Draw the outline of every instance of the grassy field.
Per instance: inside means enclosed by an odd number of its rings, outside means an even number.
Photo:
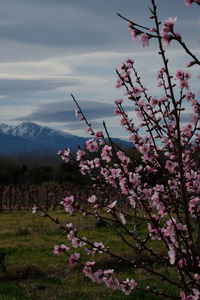
[[[47,218],[41,217],[40,214],[33,214],[30,212],[22,212],[16,212],[2,213],[0,216],[0,249],[6,253],[6,257],[7,273],[0,273],[0,300],[35,300],[46,299],[50,300],[79,299],[83,300],[96,299],[123,299],[159,299],[159,297],[149,295],[145,295],[139,291],[134,291],[131,295],[127,296],[120,292],[107,289],[103,284],[94,284],[82,274],[79,264],[69,268],[66,256],[56,256],[53,252],[53,246],[56,244],[67,243],[66,238],[63,232],[56,228],[56,225]],[[89,217],[86,218],[80,215],[74,216],[69,216],[61,212],[51,213],[64,223],[72,222],[81,228],[81,233],[88,236],[94,241],[105,241],[103,243],[119,253],[130,255],[129,250],[125,248],[117,236],[113,235],[109,228],[105,227],[96,227],[94,221]],[[132,270],[126,266],[113,262],[101,255],[97,259],[98,266],[108,268],[114,263],[119,276],[140,279],[143,286],[148,285],[148,281],[144,278],[144,274],[139,270],[135,275]],[[159,284],[164,286],[165,290],[171,288],[165,286],[163,282]],[[149,283],[152,285],[152,278],[151,276]],[[155,286],[157,284],[155,279]]]

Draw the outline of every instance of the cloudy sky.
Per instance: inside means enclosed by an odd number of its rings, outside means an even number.
[[[120,13],[130,20],[153,27],[153,22],[149,18],[148,8],[150,4],[149,0],[23,0],[0,0],[0,123],[17,124],[23,121],[31,121],[58,129],[62,129],[78,135],[85,135],[85,125],[74,117],[74,104],[69,94],[73,93],[96,128],[101,126],[104,118],[113,136],[123,136],[123,132],[119,130],[116,117],[113,118],[113,101],[122,96],[123,92],[115,88],[116,75],[114,70],[128,57],[136,59],[136,66],[153,96],[157,95],[158,91],[156,87],[155,73],[162,65],[155,53],[156,44],[152,43],[149,48],[142,48],[139,43],[132,44],[127,24],[115,14]],[[199,30],[198,25],[200,7],[193,3],[190,8],[186,8],[183,0],[157,0],[161,19],[165,20],[168,16],[177,17],[176,31],[181,32],[184,39],[197,54],[199,43],[197,39]],[[168,54],[173,72],[175,64],[178,69],[183,68],[190,59],[184,55],[179,47],[168,47]],[[130,106],[126,109],[131,110]]]

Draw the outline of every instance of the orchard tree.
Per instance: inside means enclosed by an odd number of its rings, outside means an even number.
[[[82,237],[77,228],[70,224],[60,226],[67,234],[68,244],[55,245],[54,254],[68,254],[70,264],[79,263],[83,266],[83,273],[94,282],[103,283],[109,288],[122,291],[127,295],[137,290],[163,297],[174,299],[200,299],[200,167],[199,163],[200,143],[200,105],[194,92],[190,88],[190,81],[197,79],[188,72],[187,68],[199,67],[200,62],[196,56],[188,47],[180,34],[175,31],[176,18],[170,17],[162,23],[158,18],[156,0],[151,0],[150,18],[154,23],[153,27],[147,27],[136,23],[120,15],[128,24],[133,42],[139,40],[145,48],[154,40],[158,43],[158,54],[162,61],[162,66],[156,75],[157,82],[160,96],[155,97],[150,95],[135,67],[134,59],[128,58],[117,71],[117,88],[124,89],[124,95],[131,102],[140,124],[135,124],[123,107],[123,99],[115,99],[115,114],[119,116],[120,123],[129,134],[130,139],[141,158],[140,163],[136,164],[129,155],[114,144],[104,123],[104,132],[94,130],[74,96],[72,96],[77,106],[77,115],[86,122],[91,137],[86,144],[86,149],[78,149],[75,159],[79,165],[81,174],[90,176],[95,186],[105,196],[100,201],[97,195],[93,194],[87,199],[88,205],[84,206],[72,195],[68,195],[60,202],[67,213],[71,214],[76,211],[106,222],[114,232],[130,250],[130,257],[120,255],[101,241],[92,241],[86,237]],[[121,279],[116,274],[114,268],[104,269],[96,267],[95,256],[101,254],[107,255],[129,266],[132,271],[132,277]],[[167,54],[167,46],[177,43],[188,56],[188,65],[182,70],[170,71]],[[138,280],[137,272],[141,270],[145,278],[151,277],[167,284],[167,289],[155,287],[154,283],[146,285]],[[59,152],[63,160],[67,163],[72,159],[71,150],[67,149]],[[84,249],[90,258],[85,262],[77,249],[75,253],[71,249],[80,247]],[[185,6],[200,5],[200,0],[185,0]],[[182,122],[186,109],[191,111],[191,118],[186,122]],[[116,191],[116,198],[110,197],[109,189]],[[123,203],[118,199],[118,194],[123,195]],[[58,221],[49,216],[54,222],[59,223]]]

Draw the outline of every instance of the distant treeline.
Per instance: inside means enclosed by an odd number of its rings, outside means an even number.
[[[57,160],[50,160],[49,165],[47,161],[43,161],[41,157],[38,159],[30,157],[30,161],[23,160],[22,158],[18,159],[14,159],[7,157],[2,156],[0,159],[0,185],[17,184],[42,184],[48,182],[56,182],[60,184],[65,183],[72,183],[80,185],[88,184],[91,181],[87,177],[80,174],[78,167],[75,163],[66,164],[61,161],[61,159]]]
[[[17,158],[15,158],[0,156],[0,185],[17,184],[37,184],[35,185],[51,182],[55,182],[61,184],[65,184],[86,185],[91,183],[89,177],[81,175],[79,168],[76,162],[64,163],[60,157],[54,156],[28,156],[24,155]],[[160,182],[162,177],[164,180],[163,172],[165,164],[166,158],[164,154],[165,153],[161,153],[159,160],[162,167],[158,173],[154,174],[152,173],[150,178],[148,174],[141,174],[144,180],[150,184],[156,181]],[[143,164],[142,160],[141,155],[136,148],[128,149],[128,154],[131,158],[131,163],[129,167],[130,169],[134,169],[137,165]],[[195,155],[195,160],[200,161],[200,155],[199,153]]]

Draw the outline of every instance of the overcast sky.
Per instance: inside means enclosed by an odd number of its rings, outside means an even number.
[[[150,6],[149,0],[23,0],[0,0],[0,123],[17,124],[23,121],[31,121],[58,129],[62,129],[78,135],[85,135],[85,125],[74,117],[74,107],[70,94],[74,94],[96,128],[102,126],[102,120],[105,119],[112,134],[116,136],[125,134],[118,129],[116,117],[113,118],[113,101],[122,96],[122,92],[115,88],[115,69],[128,57],[136,59],[136,66],[153,96],[157,95],[155,72],[161,67],[161,63],[154,50],[156,45],[152,43],[149,48],[142,48],[139,43],[132,44],[127,24],[115,14],[118,12],[135,22],[145,24],[152,28],[153,22],[149,18],[148,6]],[[186,8],[183,0],[157,0],[159,13],[162,21],[171,16],[177,18],[176,30],[182,34],[183,38],[197,54],[199,43],[197,39],[199,30],[198,24],[200,7],[193,3],[190,8]],[[178,69],[185,67],[190,59],[183,54],[181,48],[172,46],[167,48],[173,72],[175,64]],[[132,110],[129,105],[128,110]]]

